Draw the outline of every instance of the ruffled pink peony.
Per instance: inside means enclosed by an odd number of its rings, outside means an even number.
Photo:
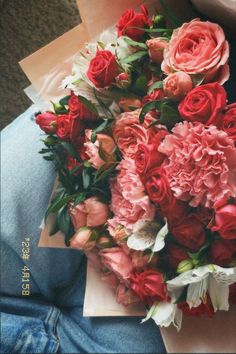
[[[215,126],[211,125],[207,127],[200,123],[193,124],[185,121],[176,125],[172,130],[173,134],[168,135],[164,140],[159,147],[159,151],[167,155],[168,159],[164,161],[164,166],[170,186],[177,198],[188,202],[193,207],[200,205],[207,207],[211,207],[218,200],[224,197],[236,197],[236,150],[232,141],[225,132],[218,130]]]
[[[222,84],[229,78],[229,67],[227,63],[229,55],[229,45],[225,38],[224,32],[219,25],[208,21],[200,21],[198,18],[188,23],[184,23],[181,27],[174,30],[168,46],[164,51],[164,59],[162,63],[162,69],[167,75],[176,71],[183,71],[191,75],[199,74],[204,76],[204,83],[208,82],[216,81]]]
[[[134,110],[136,111],[122,113],[116,120],[113,129],[113,136],[121,152],[124,157],[133,157],[136,152],[139,143],[147,144],[155,134],[157,128],[153,127],[147,129],[147,128],[153,120],[153,117],[149,114],[146,115],[144,123],[142,124],[139,123],[139,118],[140,110]]]
[[[128,229],[132,229],[133,224],[141,219],[148,220],[152,220],[155,212],[154,208],[145,192],[144,187],[141,181],[139,176],[136,172],[136,169],[134,161],[130,159],[126,159],[121,161],[120,165],[118,167],[119,172],[115,180],[111,184],[111,191],[112,195],[111,204],[111,209],[115,216],[112,219],[108,220],[109,226],[112,228],[116,228],[120,224],[124,226]]]

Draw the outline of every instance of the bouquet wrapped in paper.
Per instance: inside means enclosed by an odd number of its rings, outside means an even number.
[[[183,316],[213,316],[218,309],[228,311],[231,303],[235,302],[236,261],[236,103],[228,104],[227,93],[222,85],[229,77],[229,46],[223,30],[218,24],[197,19],[182,24],[172,15],[177,27],[173,30],[166,25],[166,19],[157,12],[150,16],[147,7],[142,4],[138,10],[126,9],[115,25],[99,35],[94,42],[89,42],[74,58],[71,73],[62,80],[60,87],[67,90],[68,94],[52,104],[48,111],[36,113],[36,122],[46,134],[44,141],[45,147],[40,152],[45,159],[53,162],[58,173],[58,182],[44,220],[51,217],[49,233],[52,237],[59,232],[64,233],[66,246],[85,251],[91,266],[99,272],[99,278],[112,288],[118,304],[126,306],[140,304],[148,311],[145,320],[153,319],[159,326],[167,327],[172,323],[179,331]]]

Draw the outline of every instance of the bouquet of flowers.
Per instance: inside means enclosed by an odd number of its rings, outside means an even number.
[[[113,288],[118,302],[127,306],[133,303],[144,303],[148,312],[145,320],[152,318],[159,326],[169,326],[172,322],[179,330],[183,315],[198,316],[202,314],[212,316],[216,310],[228,310],[230,301],[235,301],[236,266],[236,103],[228,104],[226,92],[222,85],[229,77],[229,47],[222,28],[217,24],[196,19],[178,26],[175,30],[167,28],[165,18],[157,13],[151,17],[143,4],[138,13],[129,8],[119,20],[115,27],[102,33],[96,42],[88,44],[78,55],[74,63],[71,75],[63,79],[62,86],[71,93],[53,105],[50,111],[36,113],[36,122],[47,135],[43,138],[45,146],[40,152],[45,159],[54,162],[59,182],[44,219],[52,212],[55,216],[51,236],[59,230],[64,233],[66,245],[79,250],[83,250],[106,282]]]

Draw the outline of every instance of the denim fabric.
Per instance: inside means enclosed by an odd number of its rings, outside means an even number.
[[[33,106],[2,131],[2,155],[1,212],[2,218],[1,239],[2,243],[1,252],[1,290],[2,294],[1,309],[1,353],[150,353],[164,352],[164,348],[158,328],[151,322],[141,325],[140,318],[83,318],[82,311],[85,283],[86,261],[84,256],[78,251],[65,249],[46,249],[37,247],[39,235],[39,227],[48,203],[55,177],[55,173],[51,164],[42,159],[38,152],[43,145],[40,139],[40,130],[32,120],[33,113],[37,111],[39,107]],[[30,272],[30,296],[22,296],[22,276],[25,265]],[[30,259],[22,259],[22,243],[26,238],[30,238]]]

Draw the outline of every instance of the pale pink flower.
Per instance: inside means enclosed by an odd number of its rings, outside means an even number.
[[[118,167],[119,172],[115,180],[111,181],[111,191],[112,195],[111,202],[111,209],[115,216],[108,221],[109,227],[114,229],[120,224],[124,226],[128,229],[132,229],[133,224],[135,224],[138,220],[142,219],[147,220],[153,220],[155,212],[154,208],[145,192],[144,187],[141,181],[139,176],[136,172],[136,169],[134,161],[130,159],[124,159]]]
[[[169,157],[164,163],[164,166],[170,186],[173,191],[176,198],[186,201],[193,207],[200,205],[207,207],[212,207],[215,202],[224,197],[236,197],[236,150],[232,141],[225,132],[218,130],[215,126],[211,125],[207,127],[200,123],[191,123],[185,121],[176,125],[172,130],[172,134],[165,137],[158,150]]]
[[[126,112],[117,117],[113,127],[113,136],[121,152],[124,157],[134,157],[137,150],[138,144],[142,143],[144,144],[148,144],[152,137],[155,135],[156,129],[155,127],[147,128],[153,121],[154,119],[149,113],[145,117],[144,123],[140,124],[139,120],[140,110],[136,110],[132,112]]]
[[[100,251],[99,256],[100,254],[102,264],[110,271],[116,274],[116,275],[120,280],[125,281],[129,276],[133,269],[133,265],[130,257],[125,253],[121,247],[114,247],[112,248],[108,248]]]
[[[164,51],[164,59],[162,63],[162,69],[167,75],[176,71],[183,71],[191,75],[199,74],[204,76],[204,83],[209,82],[216,81],[222,84],[229,79],[229,67],[227,63],[229,55],[229,46],[227,41],[226,41],[223,29],[217,24],[206,21],[200,21],[199,19],[195,19],[188,23],[184,23],[181,27],[174,30],[168,46]]]
[[[146,44],[149,50],[148,52],[150,57],[153,62],[159,64],[162,62],[163,58],[163,53],[164,49],[168,46],[168,44],[167,40],[166,40],[161,37],[157,38],[153,38],[146,41]]]
[[[96,241],[95,239],[91,240],[92,232],[89,228],[83,227],[75,233],[70,242],[71,249],[72,248],[82,250],[89,250],[95,247],[96,243]]]
[[[103,203],[99,201],[98,197],[94,196],[87,199],[83,202],[73,207],[73,205],[70,205],[69,210],[70,215],[74,228],[77,230],[83,226],[94,227],[104,224],[107,220],[109,216],[109,210],[108,205]]]
[[[124,284],[121,283],[118,287],[116,291],[116,300],[118,304],[121,304],[125,306],[128,306],[132,304],[139,303],[140,301],[140,300],[137,296],[132,289],[127,288]]]

